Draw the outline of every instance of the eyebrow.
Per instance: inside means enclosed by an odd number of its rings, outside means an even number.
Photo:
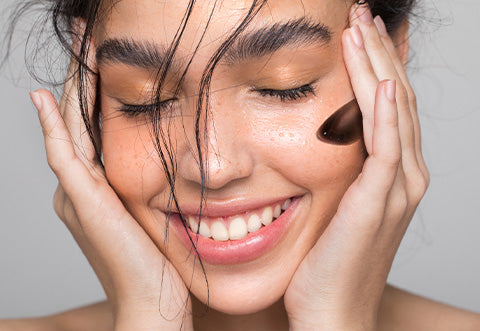
[[[98,65],[109,63],[119,63],[147,69],[159,68],[166,56],[166,50],[160,47],[160,46],[148,41],[136,41],[132,39],[119,39],[114,38],[106,40],[97,48],[96,58]]]
[[[292,20],[282,23],[276,23],[268,27],[261,28],[257,30],[243,34],[233,44],[226,54],[224,59],[230,64],[235,63],[252,58],[257,58],[272,54],[282,48],[290,46],[308,46],[314,44],[326,45],[330,42],[333,34],[327,26],[321,23],[316,23],[306,17],[303,17],[298,19]]]
[[[322,23],[314,22],[305,16],[294,20],[290,20],[286,22],[278,22],[273,25],[261,27],[255,30],[245,32],[238,37],[227,51],[223,59],[227,64],[232,65],[244,60],[257,58],[271,54],[285,47],[292,46],[308,46],[314,44],[324,45],[329,43],[332,37],[332,33],[330,29]],[[167,53],[166,49],[157,44],[147,41],[136,41],[132,39],[119,39],[114,38],[105,40],[98,48],[96,58],[99,65],[111,63],[115,64],[119,63],[150,70],[159,68],[165,60]],[[172,69],[179,69],[183,63],[178,59],[172,59]]]

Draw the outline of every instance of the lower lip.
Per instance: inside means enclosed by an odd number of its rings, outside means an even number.
[[[186,228],[192,240],[196,245],[197,252],[203,261],[212,264],[235,264],[242,263],[254,260],[265,254],[280,241],[293,218],[296,209],[301,198],[293,198],[290,206],[283,212],[281,216],[269,225],[265,226],[254,232],[249,234],[244,238],[239,240],[217,241],[210,238],[206,238],[193,232],[187,225]],[[178,236],[188,249],[193,249],[193,245],[182,223],[178,214],[172,214],[170,222]]]

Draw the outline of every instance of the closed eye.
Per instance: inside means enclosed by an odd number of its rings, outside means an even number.
[[[311,83],[296,88],[283,90],[273,89],[253,89],[253,91],[258,93],[262,96],[272,97],[280,99],[281,102],[294,101],[299,99],[304,98],[311,94],[315,96],[315,92],[313,87]]]
[[[278,98],[282,102],[295,101],[301,98],[309,97],[307,96],[316,94],[311,83],[296,88],[283,90],[273,89],[254,89],[252,90],[264,97],[269,97]],[[165,100],[158,103],[146,104],[122,104],[117,110],[124,113],[129,117],[135,117],[142,114],[148,114],[153,112],[156,110],[163,112],[171,111],[175,101],[178,101],[176,97],[171,99]]]
[[[171,99],[165,100],[157,103],[147,104],[122,104],[117,110],[124,113],[129,117],[135,117],[139,115],[152,113],[157,110],[161,112],[167,112],[171,110],[175,101],[177,101],[176,97]]]

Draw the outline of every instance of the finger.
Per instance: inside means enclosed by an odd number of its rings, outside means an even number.
[[[42,89],[31,93],[32,100],[38,111],[39,118],[43,132],[48,163],[56,175],[65,192],[72,200],[81,203],[88,203],[88,194],[82,192],[94,192],[96,186],[95,181],[91,176],[89,171],[78,157],[75,151],[71,138],[64,121],[60,113],[58,105],[53,95],[48,91]]]
[[[56,191],[55,190],[53,201],[54,209],[57,215],[61,220],[65,222],[65,212],[64,207],[65,203],[66,195],[61,185],[58,185]]]
[[[400,163],[402,154],[400,142],[399,123],[398,112],[396,98],[396,81],[382,81],[377,88],[375,110],[375,126],[373,136],[373,152],[370,158],[372,167],[376,171],[369,171],[362,179],[368,183],[371,179],[374,184],[369,187],[371,187],[384,188],[379,190],[380,194],[384,194],[389,191],[396,177],[396,172]]]
[[[343,45],[344,59],[346,66],[354,92],[362,113],[364,133],[364,141],[368,154],[372,153],[372,142],[374,123],[374,111],[375,99],[374,92],[378,85],[378,80],[365,50],[363,38],[360,29],[356,26],[344,31],[342,38]]]
[[[365,41],[365,48],[376,75],[380,81],[387,80],[395,80],[397,84],[396,98],[399,112],[398,116],[399,120],[400,138],[402,149],[402,163],[406,172],[414,174],[419,169],[415,144],[415,135],[413,123],[410,110],[410,104],[406,88],[404,87],[391,58],[384,45],[378,29],[374,21],[369,8],[366,4],[361,6],[353,6],[350,19],[352,23],[358,24]]]
[[[421,137],[421,132],[417,109],[416,96],[410,83],[405,70],[405,66],[402,62],[398,54],[397,49],[387,31],[385,24],[380,16],[377,16],[374,20],[384,46],[392,61],[398,75],[407,92],[410,107],[409,107],[414,129],[415,141],[415,146],[417,161],[421,169],[424,176],[428,176],[428,171],[422,154]],[[408,39],[401,42],[405,42],[408,43]]]
[[[31,93],[32,100],[36,107],[44,135],[47,158],[48,162],[58,179],[61,188],[57,193],[63,195],[61,189],[66,195],[62,197],[63,203],[56,206],[73,235],[79,243],[88,232],[88,239],[96,245],[114,247],[117,239],[126,233],[130,236],[134,234],[146,236],[143,230],[132,219],[115,193],[105,181],[97,181],[92,175],[80,158],[76,154],[70,135],[60,113],[58,105],[53,95],[45,90],[40,90]],[[109,238],[105,238],[105,233],[110,233]]]
[[[376,99],[374,119],[375,123],[373,137],[372,153],[366,160],[361,174],[354,184],[352,193],[348,191],[345,198],[353,200],[352,204],[359,207],[368,205],[368,208],[354,208],[356,213],[360,209],[362,213],[367,213],[364,218],[358,219],[370,219],[377,222],[379,226],[383,219],[386,204],[388,197],[396,178],[401,159],[401,150],[398,123],[397,106],[395,100],[395,81],[382,81],[379,85],[376,92]],[[344,215],[346,219],[357,218],[359,215]]]
[[[54,197],[54,209],[57,215],[67,227],[78,242],[77,236],[81,233],[81,227],[78,221],[73,204],[69,197],[68,197],[62,187],[59,183],[55,192]]]
[[[337,213],[315,247],[316,253],[321,257],[324,251],[335,252],[335,256],[345,256],[352,261],[364,261],[366,257],[373,257],[377,259],[384,259],[388,251],[377,255],[375,250],[379,245],[379,235],[385,228],[384,220],[387,213],[387,203],[397,178],[401,162],[401,150],[399,133],[397,104],[395,99],[396,91],[395,81],[383,81],[378,84],[375,95],[374,123],[372,145],[372,152],[366,160],[361,173],[355,182],[349,188],[342,199],[338,208]],[[334,269],[351,268],[352,263],[333,265]],[[367,275],[371,277],[376,272],[383,277],[386,270],[378,268]],[[351,274],[351,270],[343,270],[341,274],[347,277]],[[345,245],[345,237],[350,238]]]
[[[91,71],[96,70],[96,66],[94,56],[95,50],[93,44],[89,43],[86,47],[90,47],[85,64],[88,68],[85,68],[81,65],[73,57],[68,71],[67,80],[64,89],[64,93],[60,105],[61,112],[66,126],[72,137],[72,140],[76,154],[87,166],[92,167],[98,164],[95,148],[91,140],[91,134],[94,135],[94,113],[96,90],[96,75]],[[87,112],[86,114],[82,114],[82,109]],[[80,95],[79,88],[83,89]]]

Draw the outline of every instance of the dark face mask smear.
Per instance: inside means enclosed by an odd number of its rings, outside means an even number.
[[[329,117],[322,125],[318,131],[317,134],[318,139],[329,144],[342,145],[347,145],[352,143],[363,137],[363,132],[362,115],[356,99],[355,99],[343,106]]]

